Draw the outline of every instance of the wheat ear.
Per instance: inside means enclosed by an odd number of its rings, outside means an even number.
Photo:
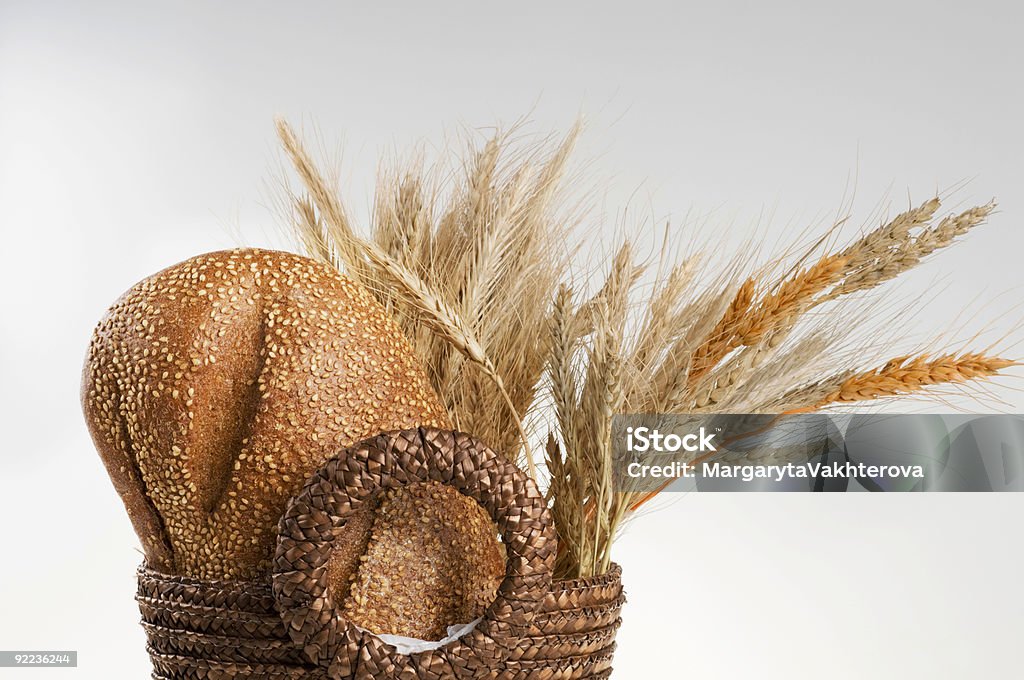
[[[705,340],[692,354],[690,360],[690,369],[687,380],[688,386],[692,386],[734,349],[739,346],[741,339],[738,333],[746,315],[754,302],[755,282],[753,278],[748,278],[739,288],[722,317]]]
[[[470,328],[462,322],[459,316],[451,307],[435,294],[413,273],[393,260],[375,243],[363,242],[364,251],[371,263],[398,284],[398,292],[423,313],[423,321],[455,348],[477,365],[494,383],[510,411],[521,438],[527,465],[532,478],[537,479],[537,471],[530,449],[529,440],[522,425],[520,417],[497,369]]]
[[[361,241],[355,233],[341,203],[317,168],[306,150],[285,120],[278,118],[275,123],[279,138],[295,169],[309,193],[309,197],[323,218],[341,264],[359,279],[360,269],[363,260],[360,245]]]
[[[847,373],[841,374],[831,381],[823,381],[816,391],[820,394],[831,385],[831,389],[810,406],[793,410],[804,411],[813,410],[834,404],[865,401],[911,394],[933,386],[988,378],[996,375],[1005,368],[1018,365],[1017,361],[976,353],[948,354],[933,358],[923,354],[913,357],[896,357],[879,368],[851,374]]]
[[[744,373],[757,366],[764,352],[775,348],[784,336],[794,325],[799,315],[817,304],[823,292],[842,278],[848,258],[840,253],[822,257],[812,265],[777,283],[758,299],[754,300],[755,281],[751,278],[744,283],[716,327],[690,361],[700,361],[699,370],[692,368],[686,384],[691,397],[689,409],[701,410],[716,402],[715,392],[725,393],[739,383]],[[728,365],[724,373],[708,375],[711,370],[732,351],[742,347],[747,348]]]
[[[855,242],[841,253],[850,260],[844,278],[824,299],[828,300],[877,286],[920,264],[923,259],[938,250],[949,246],[958,238],[985,221],[995,209],[995,202],[971,208],[959,214],[946,217],[933,227],[926,228],[940,206],[939,199],[933,198],[914,209],[901,214],[885,225]]]

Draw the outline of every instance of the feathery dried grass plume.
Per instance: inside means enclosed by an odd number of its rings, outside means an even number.
[[[722,264],[694,251],[678,262],[664,256],[655,269],[638,260],[628,239],[611,256],[604,276],[594,287],[573,257],[585,210],[568,164],[580,126],[559,139],[523,140],[516,129],[498,133],[458,155],[454,167],[426,165],[420,160],[381,170],[370,224],[356,227],[336,188],[327,181],[289,125],[278,120],[279,137],[302,185],[286,197],[295,240],[306,253],[345,271],[372,292],[406,332],[457,428],[471,432],[545,483],[560,542],[558,577],[600,574],[610,565],[612,544],[626,519],[657,494],[624,488],[613,479],[612,418],[618,413],[793,412],[914,394],[995,377],[1016,362],[986,353],[918,353],[883,363],[885,347],[835,330],[839,320],[858,315],[866,292],[904,273],[985,221],[995,210],[994,202],[940,218],[941,201],[935,197],[887,221],[840,249],[823,251],[820,242],[803,252],[756,266],[742,252]]]

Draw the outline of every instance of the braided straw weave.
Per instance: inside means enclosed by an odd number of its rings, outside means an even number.
[[[472,678],[560,680],[609,677],[623,597],[620,570],[616,564],[605,576],[553,583],[550,574],[557,546],[544,499],[532,480],[471,437],[461,433],[423,428],[383,434],[355,445],[324,465],[292,500],[281,521],[272,579],[265,581],[204,581],[139,569],[137,595],[156,680],[267,679]],[[444,483],[475,499],[491,515],[507,548],[506,575],[492,604],[474,631],[436,650],[407,655],[348,622],[335,607],[328,591],[327,566],[334,534],[363,503],[389,489],[428,480]]]

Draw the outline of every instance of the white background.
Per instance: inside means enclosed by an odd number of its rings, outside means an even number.
[[[829,218],[855,173],[858,215],[869,214],[888,190],[895,210],[969,179],[952,203],[1001,198],[1001,211],[986,228],[920,270],[902,296],[943,291],[915,320],[922,335],[948,328],[959,309],[978,305],[995,336],[1017,325],[1021,273],[1024,170],[1021,15],[1017,3],[714,3],[714,9],[675,3],[507,3],[484,10],[470,2],[346,9],[339,3],[168,3],[161,9],[133,3],[0,3],[0,405],[0,648],[78,649],[78,671],[4,671],[0,677],[143,678],[149,671],[133,596],[137,542],[88,438],[78,405],[79,370],[91,328],[111,301],[138,278],[195,253],[236,244],[282,245],[264,184],[278,172],[271,121],[276,113],[320,128],[324,139],[344,142],[346,193],[357,215],[366,215],[377,156],[424,138],[441,147],[447,133],[528,117],[537,133],[566,129],[580,112],[590,120],[581,151],[600,186],[598,202],[610,229],[627,203],[641,222],[696,213],[741,236],[759,224],[777,238]],[[1019,676],[1024,605],[1022,514],[1024,499],[1016,495],[769,496],[680,496],[634,524],[617,546],[630,598],[616,658],[617,677],[766,678],[959,678]],[[1019,413],[1024,403],[1011,380],[999,394]]]

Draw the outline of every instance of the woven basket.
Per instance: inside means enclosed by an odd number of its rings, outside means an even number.
[[[292,500],[280,523],[273,577],[265,581],[204,581],[154,572],[144,565],[138,572],[138,599],[156,680],[235,678],[273,679],[466,678],[566,680],[609,677],[623,597],[619,566],[596,578],[552,582],[550,575],[557,545],[543,497],[530,478],[466,434],[424,428],[383,434],[352,447],[324,465]],[[443,482],[474,498],[492,516],[505,543],[508,559],[505,576],[491,605],[474,631],[437,650],[407,655],[347,622],[334,606],[327,590],[326,567],[335,530],[363,503],[386,490],[426,480]]]

